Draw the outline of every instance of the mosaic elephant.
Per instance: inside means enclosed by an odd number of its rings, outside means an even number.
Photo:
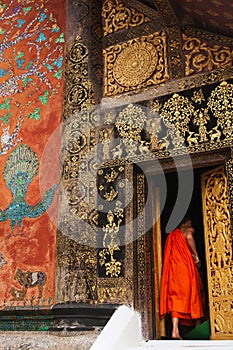
[[[30,272],[32,271],[23,271],[19,268],[17,268],[14,278],[14,279],[18,281],[19,283],[23,288],[22,290],[16,290],[13,286],[11,289],[11,293],[17,300],[21,300],[25,298],[28,288],[32,288],[37,287],[39,291],[38,299],[39,298],[41,298],[43,293],[43,289],[47,279],[46,275],[44,272],[40,271]]]

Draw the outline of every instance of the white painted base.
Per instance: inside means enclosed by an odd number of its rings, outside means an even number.
[[[146,342],[142,339],[141,330],[141,320],[139,314],[126,306],[120,306],[115,312],[92,346],[90,350],[163,350],[205,350],[209,349],[214,350],[233,350],[233,340],[155,340]]]
[[[141,340],[142,342],[141,329],[141,322],[139,314],[127,307],[123,305],[118,308],[112,316],[100,334],[95,342],[92,346],[90,350],[124,350],[133,349],[140,345]]]

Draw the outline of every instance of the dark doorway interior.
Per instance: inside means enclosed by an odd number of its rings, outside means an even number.
[[[193,170],[194,174],[194,181],[192,197],[189,205],[186,209],[188,210],[182,214],[184,215],[187,214],[192,218],[193,225],[195,229],[195,236],[196,244],[198,252],[201,262],[200,272],[206,292],[206,297],[208,297],[207,280],[206,264],[205,253],[204,230],[203,225],[202,204],[201,189],[201,174],[211,169],[212,168],[200,168]],[[162,244],[164,249],[165,240],[168,234],[166,231],[167,224],[177,199],[177,196],[179,188],[182,184],[179,184],[177,173],[166,173],[167,190],[166,201],[161,216],[161,226]],[[166,339],[171,337],[171,320],[169,315],[166,320]],[[182,337],[186,337],[184,336],[193,329],[190,327],[180,326],[180,333]]]

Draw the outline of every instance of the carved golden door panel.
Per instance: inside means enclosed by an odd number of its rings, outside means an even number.
[[[222,166],[204,173],[201,178],[204,225],[206,254],[208,281],[209,301],[211,336],[212,339],[233,339],[233,273],[232,250],[232,236],[230,215],[229,204],[227,179],[224,166]]]

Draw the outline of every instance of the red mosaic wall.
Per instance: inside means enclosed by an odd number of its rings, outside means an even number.
[[[0,308],[20,306],[25,307],[41,306],[45,307],[53,303],[55,279],[56,239],[56,209],[59,175],[59,136],[48,150],[47,146],[51,136],[60,124],[62,119],[64,51],[66,2],[62,0],[47,0],[36,1],[6,0],[1,2],[0,9],[1,20],[0,25],[0,143],[0,294]]]

